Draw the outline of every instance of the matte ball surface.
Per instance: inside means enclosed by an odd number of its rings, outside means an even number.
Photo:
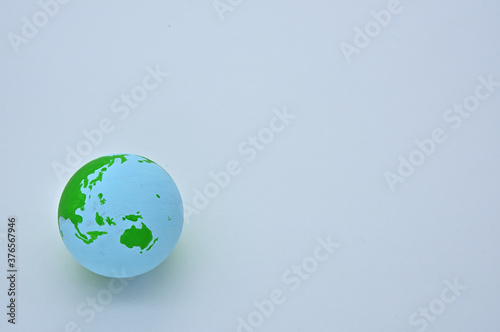
[[[173,180],[165,170],[149,159],[131,154],[102,156],[91,161],[79,169],[68,182],[61,196],[58,212],[59,230],[67,249],[82,266],[98,274],[109,277],[132,277],[148,272],[157,266],[168,256],[175,246],[181,234],[183,222],[183,208],[180,194]]]

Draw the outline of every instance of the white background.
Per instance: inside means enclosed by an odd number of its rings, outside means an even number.
[[[370,13],[388,8],[386,1],[233,1],[232,10],[219,15],[211,1],[72,1],[64,5],[25,43],[13,47],[8,33],[22,36],[23,16],[30,20],[42,9],[36,0],[0,2],[0,154],[1,270],[6,271],[6,226],[9,214],[18,216],[18,314],[16,327],[6,323],[7,280],[0,281],[1,331],[64,331],[73,324],[83,331],[236,331],[238,316],[246,320],[256,309],[253,302],[268,299],[272,290],[281,289],[285,298],[255,331],[423,331],[423,325],[410,326],[410,315],[432,304],[440,310],[425,327],[427,331],[500,331],[499,205],[500,87],[456,129],[442,118],[446,111],[475,93],[480,75],[500,82],[500,1],[402,0],[399,13],[364,47],[347,59],[341,50],[341,42],[353,45],[356,27],[363,29],[373,18]],[[136,153],[155,160],[170,173],[178,185],[186,205],[192,206],[196,188],[202,190],[211,180],[209,173],[223,170],[231,159],[238,162],[242,170],[207,206],[191,216],[173,253],[156,269],[131,281],[91,317],[77,312],[91,298],[106,296],[110,279],[93,274],[79,265],[65,248],[57,228],[57,203],[66,182],[77,168],[96,157],[116,153]],[[414,141],[429,138],[434,128],[441,128],[448,138],[393,191],[384,177],[385,172],[397,173],[399,155],[407,158],[417,147]],[[114,101],[141,84],[149,66],[171,74],[123,119],[110,109]],[[237,147],[268,126],[276,108],[297,116],[251,162]],[[294,292],[282,277],[288,270],[313,256],[319,237],[341,244]],[[96,129],[104,118],[112,120],[113,130],[59,180],[52,166],[66,163],[67,148],[74,149],[86,139],[82,131]],[[439,306],[446,279],[467,287],[443,309]]]

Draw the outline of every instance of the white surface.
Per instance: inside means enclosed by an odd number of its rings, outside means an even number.
[[[426,331],[499,331],[499,251],[500,87],[456,130],[442,117],[447,110],[475,93],[480,75],[500,81],[499,1],[401,1],[402,8],[369,44],[348,62],[340,48],[342,42],[353,44],[355,26],[362,28],[372,20],[370,12],[387,8],[387,1],[243,1],[220,19],[211,1],[175,1],[125,2],[70,1],[15,54],[7,36],[10,32],[21,34],[23,16],[30,18],[40,10],[37,1],[0,3],[0,108],[1,112],[0,233],[5,233],[8,214],[18,216],[18,325],[8,324],[2,308],[1,331],[63,331],[73,322],[83,331],[237,331],[237,317],[247,318],[255,309],[253,302],[268,299],[273,291],[282,290],[284,299],[255,331],[418,331],[425,325],[410,326],[409,317],[430,304],[439,307],[442,289],[448,298],[445,280],[467,286],[426,327]],[[64,246],[57,229],[57,204],[69,172],[59,180],[52,168],[54,162],[65,163],[67,145],[73,149],[86,138],[81,131],[96,128],[107,117],[114,127],[75,167],[101,155],[126,152],[147,156],[167,169],[179,186],[184,202],[192,207],[196,188],[201,189],[212,180],[208,173],[222,170],[234,159],[242,170],[199,214],[192,216],[171,256],[154,271],[131,281],[97,312],[81,314],[89,297],[105,296],[110,280],[87,271],[74,260]],[[442,128],[448,139],[393,192],[383,176],[386,171],[397,172],[399,155],[407,158],[416,147],[414,141],[430,137],[435,128]],[[135,87],[155,67],[171,74],[123,119],[111,110],[113,102]],[[268,125],[277,108],[297,116],[251,162],[237,148]],[[320,237],[341,244],[295,291],[282,278],[294,265],[311,260]],[[1,238],[0,269],[6,270],[5,238]],[[0,282],[0,306],[5,309],[7,282]]]

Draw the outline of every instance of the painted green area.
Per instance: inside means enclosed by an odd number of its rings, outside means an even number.
[[[144,159],[138,160],[139,163],[145,163],[143,162],[148,163],[154,163],[153,161],[145,157],[141,157],[143,156],[140,157]]]
[[[106,201],[107,200],[103,198],[103,194],[101,193],[98,194],[99,200],[101,205],[104,205]],[[90,194],[89,197],[90,199]]]
[[[123,217],[122,216],[122,220],[127,220],[134,221],[134,222],[138,220],[139,219],[143,219],[142,215],[138,214],[141,212],[139,211],[138,210],[137,214],[133,214],[127,215]]]
[[[64,235],[62,231],[60,229],[60,234],[63,239],[64,237]]]
[[[156,240],[155,238],[153,242],[146,250],[147,251],[149,251],[154,244],[156,243],[159,238],[157,236]]]
[[[100,216],[98,212],[96,212],[96,216],[95,219],[96,223],[100,226],[104,226],[104,218],[101,216]]]
[[[104,172],[106,172],[108,168],[112,166],[114,164],[115,160],[119,158],[121,160],[121,164],[128,160],[127,159],[126,155],[125,154],[121,155],[105,156],[92,161],[84,166],[84,167],[91,163],[101,159],[106,158],[108,162],[107,162],[87,173],[84,179],[83,187],[86,188],[88,187],[90,190],[95,186],[97,182],[101,182]],[[91,174],[100,169],[101,167],[101,169],[95,179],[89,181],[87,176]]]
[[[97,182],[102,182],[102,178],[105,171],[107,171],[107,167],[103,167],[99,172],[96,178],[95,178],[89,182],[89,189],[91,190],[94,185],[96,185]]]
[[[90,231],[86,233],[91,237],[86,239],[80,238],[75,232],[75,234],[78,238],[82,239],[83,242],[87,244],[91,244],[95,240],[101,235],[106,234],[108,233],[104,231]]]
[[[160,198],[160,195],[158,194],[155,195],[157,196],[155,197]]]
[[[107,222],[109,226],[113,225],[117,225],[115,224],[117,223],[113,222],[113,218],[110,218],[109,216],[107,217],[106,218],[106,222]]]
[[[82,184],[85,189],[89,183],[88,176],[104,166],[110,167],[118,157],[122,163],[126,161],[126,155],[115,155],[111,156],[106,156],[98,158],[86,164],[71,177],[64,189],[58,209],[58,216],[70,220],[73,224],[77,232],[76,236],[84,241],[88,240],[88,237],[79,230],[78,225],[82,223],[83,219],[80,215],[76,214],[77,210],[83,211],[86,200],[86,195],[82,193],[81,188]]]
[[[140,249],[145,249],[152,240],[153,238],[151,230],[142,222],[142,228],[136,228],[134,224],[130,229],[125,230],[123,234],[120,237],[120,242],[129,248],[132,248],[136,246],[142,248]]]
[[[170,215],[168,218],[169,222],[171,219]]]

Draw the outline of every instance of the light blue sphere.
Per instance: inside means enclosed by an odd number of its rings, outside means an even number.
[[[121,278],[132,277],[148,272],[160,264],[172,251],[179,239],[183,224],[183,207],[179,190],[170,175],[160,166],[147,158],[131,154],[104,156],[93,160],[81,167],[70,179],[65,187],[60,200],[58,213],[59,229],[63,240],[71,255],[83,266],[91,271],[104,276]]]

